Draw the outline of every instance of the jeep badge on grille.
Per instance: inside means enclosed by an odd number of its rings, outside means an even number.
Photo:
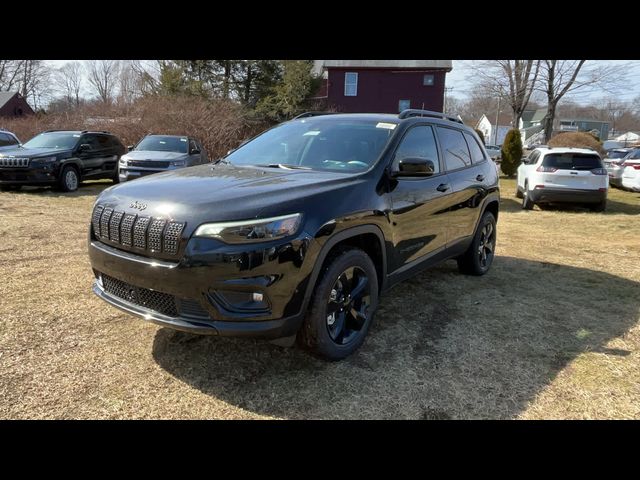
[[[141,211],[145,210],[147,208],[147,204],[141,203],[137,201],[133,201],[135,202],[130,203],[129,208],[133,208],[138,210]]]

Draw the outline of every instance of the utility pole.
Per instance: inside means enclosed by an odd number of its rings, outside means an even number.
[[[498,145],[497,139],[498,131],[498,122],[500,111],[500,96],[498,96],[498,105],[496,115],[495,128],[494,141],[493,145]]]
[[[452,91],[453,89],[453,87],[445,87],[444,90],[444,104],[443,113],[447,113],[447,93]]]

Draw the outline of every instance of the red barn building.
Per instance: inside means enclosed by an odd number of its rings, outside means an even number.
[[[397,113],[408,108],[422,109],[443,112],[445,85],[445,76],[452,68],[452,60],[315,60],[314,73],[323,75],[322,86],[314,98],[325,108],[342,112]]]
[[[34,114],[34,112],[21,94],[17,92],[4,92],[0,92],[0,117],[21,117],[19,116]]]

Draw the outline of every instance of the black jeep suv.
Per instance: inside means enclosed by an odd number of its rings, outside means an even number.
[[[82,180],[108,178],[118,183],[118,163],[120,158],[127,150],[117,137],[107,132],[75,131],[54,131],[50,130],[36,136],[24,144],[13,149],[0,151],[0,186],[2,190],[18,189],[24,185],[54,185],[65,191],[75,191]]]
[[[304,115],[262,133],[215,164],[158,174],[109,188],[98,197],[93,210],[89,236],[89,255],[96,279],[92,290],[108,303],[150,321],[184,331],[208,334],[294,339],[329,360],[344,358],[361,345],[373,321],[381,292],[426,267],[454,257],[462,272],[477,275],[486,274],[493,260],[499,204],[498,173],[474,131],[452,117],[433,112],[409,110],[398,115],[380,114]]]

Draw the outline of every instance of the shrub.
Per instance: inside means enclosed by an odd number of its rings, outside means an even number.
[[[595,150],[603,157],[606,155],[602,143],[591,134],[584,132],[565,132],[554,135],[548,143],[549,146],[556,147],[590,148]]]
[[[483,145],[486,144],[485,138],[483,132],[481,130],[477,129],[475,129],[475,131],[479,137],[483,144]]]
[[[514,176],[521,161],[523,149],[522,145],[521,134],[518,129],[510,129],[507,133],[501,149],[501,168],[504,174],[510,177]]]
[[[52,129],[85,130],[107,130],[118,136],[125,145],[134,144],[149,133],[163,134],[189,135],[199,139],[212,160],[222,157],[229,149],[237,147],[240,142],[261,132],[266,126],[262,121],[252,118],[247,110],[233,101],[221,99],[208,100],[196,97],[168,96],[151,96],[139,99],[131,105],[89,105],[67,112],[31,116],[14,119],[0,119],[0,127],[5,128],[17,134],[21,141],[25,142],[42,131]]]

